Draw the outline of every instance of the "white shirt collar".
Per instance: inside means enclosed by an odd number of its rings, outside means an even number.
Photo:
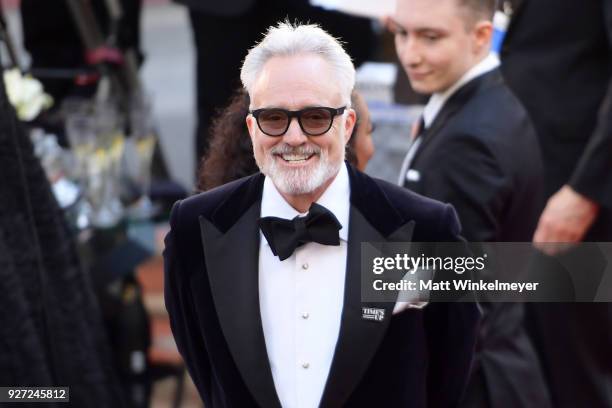
[[[323,206],[333,213],[343,227],[339,232],[340,239],[348,241],[348,228],[350,204],[350,183],[346,164],[342,164],[338,173],[332,182],[317,201],[317,203]],[[293,208],[283,197],[278,191],[270,178],[266,177],[264,181],[261,206],[261,217],[272,216],[288,219],[292,219],[299,215],[304,215]],[[263,242],[267,243],[262,233],[261,237]]]
[[[423,111],[423,119],[426,128],[429,128],[448,99],[460,88],[475,78],[488,72],[498,67],[500,63],[498,56],[491,52],[489,55],[466,72],[458,81],[445,91],[441,93],[433,93]]]

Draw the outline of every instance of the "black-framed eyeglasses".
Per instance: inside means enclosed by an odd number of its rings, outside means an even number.
[[[297,118],[301,130],[308,136],[318,136],[328,132],[332,125],[335,117],[344,113],[346,106],[338,108],[322,107],[311,107],[295,111],[293,111],[277,108],[268,108],[252,110],[248,112],[254,116],[260,130],[268,136],[279,137],[285,134],[289,128],[292,118]]]

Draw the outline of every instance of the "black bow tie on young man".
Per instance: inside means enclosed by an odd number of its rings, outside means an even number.
[[[316,242],[325,245],[331,245],[336,246],[340,245],[339,232],[342,226],[335,216],[327,208],[313,202],[306,217],[297,216],[291,220],[275,217],[264,217],[259,220],[259,225],[273,252],[282,261],[290,257],[297,248],[309,242]]]

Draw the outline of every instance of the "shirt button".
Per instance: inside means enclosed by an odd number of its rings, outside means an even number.
[[[305,312],[303,313],[302,313],[301,317],[304,319],[308,319],[309,317],[309,313]]]
[[[302,367],[303,369],[307,369],[309,368],[309,364],[308,362],[304,362],[303,364],[302,362]]]
[[[302,266],[303,271],[304,270],[307,270],[309,267],[308,263],[304,263]]]

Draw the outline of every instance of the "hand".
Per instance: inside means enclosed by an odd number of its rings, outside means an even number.
[[[581,241],[597,216],[599,209],[598,204],[575,191],[566,184],[549,199],[539,221],[533,240],[536,247],[549,255],[555,255],[571,247],[566,243],[575,243]]]

